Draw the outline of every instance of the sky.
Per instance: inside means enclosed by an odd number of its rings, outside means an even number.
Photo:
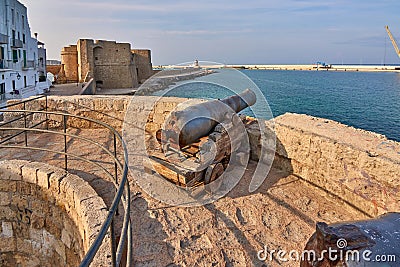
[[[133,48],[142,48],[151,49],[153,65],[175,64],[194,61],[195,59],[226,64],[312,64],[321,61],[331,64],[400,64],[400,59],[396,54],[384,27],[388,24],[393,35],[400,41],[400,0],[326,0],[322,1],[302,0],[158,0],[67,0],[20,0],[28,9],[28,17],[32,32],[38,32],[40,41],[46,44],[48,59],[59,59],[62,47],[76,43],[79,38],[87,38],[131,43]]]

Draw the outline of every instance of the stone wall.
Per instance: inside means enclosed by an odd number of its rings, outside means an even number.
[[[117,43],[113,41],[96,41],[93,48],[94,60],[94,77],[97,82],[101,82],[102,88],[129,88],[136,87],[138,83],[136,71],[133,65],[131,50],[131,47],[129,43]]]
[[[296,114],[285,114],[275,119],[278,144],[276,156],[281,159],[289,160],[292,173],[337,196],[371,216],[376,216],[388,212],[400,212],[400,193],[399,189],[400,183],[400,143],[389,140],[381,135],[347,126],[331,120]]]
[[[73,45],[62,48],[61,57],[65,70],[65,79],[60,79],[60,81],[78,81],[83,82],[87,81],[87,77],[94,78],[99,88],[111,88],[115,89],[122,88],[130,88],[137,87],[140,82],[145,80],[153,74],[151,60],[151,51],[144,49],[131,50],[131,45],[128,43],[118,43],[114,41],[83,39],[79,39],[77,45]]]
[[[35,163],[17,160],[0,161],[0,266],[78,266],[83,257],[94,240],[107,214],[106,206],[103,201],[87,183],[77,176],[68,173],[61,169],[41,163]],[[96,256],[92,266],[110,266],[109,240],[107,237],[100,249],[101,253]]]
[[[78,64],[77,68],[78,72],[78,76],[79,82],[85,82],[85,79],[87,75],[89,75],[93,76],[93,71],[94,67],[93,60],[94,59],[93,54],[93,49],[94,41],[89,39],[80,39],[77,44],[78,58]]]
[[[400,193],[398,189],[400,185],[400,144],[377,134],[357,129],[329,120],[296,114],[286,114],[275,118],[275,130],[277,137],[277,148],[273,167],[280,168],[309,182],[347,202],[370,216],[374,216],[391,211],[399,211]],[[121,129],[130,97],[126,96],[115,97],[99,96],[75,96],[71,97],[49,97],[48,101],[50,110],[65,110],[69,113],[97,119],[105,122],[119,130]],[[149,100],[157,97],[136,97],[136,104],[130,111],[132,116],[142,116],[144,110],[154,110],[150,114],[146,128],[150,134],[154,134],[170,111],[187,99],[175,98],[162,98],[153,108]],[[260,133],[253,129],[249,131],[250,143],[252,150],[251,159],[259,160],[259,151]],[[89,123],[84,123],[71,119],[68,123],[73,126],[86,128],[95,126]],[[44,106],[44,101],[34,103],[34,107]],[[272,122],[266,122],[270,130]],[[58,118],[53,118],[56,123]]]
[[[77,47],[76,45],[72,45],[70,46],[64,47],[61,51],[61,57],[62,65],[64,65],[64,74],[63,72],[64,77],[61,77],[66,80],[63,82],[77,82],[78,80],[78,54]]]
[[[134,49],[133,51],[132,49],[133,59],[134,63],[135,63],[138,80],[139,83],[142,83],[151,76],[153,75],[153,71],[151,59],[151,51],[146,49]]]
[[[49,72],[53,74],[54,76],[58,75],[61,69],[61,65],[47,65],[46,68],[47,68],[47,72]]]

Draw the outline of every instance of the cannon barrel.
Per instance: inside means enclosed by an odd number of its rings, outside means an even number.
[[[246,88],[242,93],[225,98],[221,100],[211,100],[190,106],[180,111],[172,112],[166,123],[165,130],[170,133],[165,136],[164,140],[169,140],[181,147],[185,146],[194,142],[200,138],[209,134],[218,123],[226,122],[227,119],[232,120],[233,115],[250,106],[256,102],[256,96],[254,92]]]

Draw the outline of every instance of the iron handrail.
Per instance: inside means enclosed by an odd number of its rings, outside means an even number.
[[[119,266],[122,256],[126,240],[127,242],[127,253],[126,260],[127,266],[131,266],[132,256],[131,250],[132,242],[132,232],[130,218],[130,194],[129,183],[127,178],[128,174],[128,154],[126,145],[121,136],[114,128],[107,124],[98,120],[68,113],[51,111],[47,111],[47,96],[46,99],[46,110],[1,110],[5,113],[37,113],[46,115],[46,123],[48,120],[48,115],[58,115],[63,117],[64,132],[60,132],[48,130],[27,128],[27,127],[0,127],[0,129],[7,130],[22,130],[20,134],[32,131],[46,133],[63,135],[65,141],[67,136],[90,142],[98,146],[112,157],[116,167],[122,171],[122,178],[118,186],[117,168],[115,172],[116,176],[115,178],[99,164],[70,153],[66,153],[66,146],[64,152],[56,151],[42,148],[28,147],[26,142],[25,147],[18,146],[0,145],[0,148],[8,147],[11,148],[22,148],[36,150],[40,150],[65,155],[65,167],[67,170],[67,156],[69,156],[92,163],[103,169],[110,176],[115,179],[114,185],[118,188],[108,212],[106,220],[103,223],[99,233],[87,252],[79,266],[89,266],[101,245],[109,228],[112,236],[114,231],[112,222],[117,212],[118,206],[122,198],[122,203],[125,209],[123,225],[117,251],[116,249],[115,239],[111,237],[111,247],[113,262],[113,266]],[[68,117],[84,120],[97,124],[109,130],[114,136],[114,143],[118,138],[123,150],[123,165],[116,156],[116,150],[113,153],[97,142],[90,139],[67,133],[66,132],[66,122]],[[6,106],[0,108],[2,109],[42,98],[42,96],[26,100]],[[117,147],[114,144],[114,149]]]
[[[2,106],[0,106],[0,110],[1,112],[5,112],[7,110],[2,110],[4,109],[18,105],[25,103],[31,102],[35,100],[41,99],[42,98],[46,98],[47,101],[47,96],[45,95],[41,95],[39,96],[23,100],[18,101],[17,103],[9,104]]]

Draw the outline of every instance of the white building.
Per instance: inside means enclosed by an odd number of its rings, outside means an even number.
[[[32,39],[27,16],[27,8],[22,4],[16,0],[0,0],[0,101],[15,98],[23,98],[38,94],[42,94],[44,90],[48,90],[50,84],[46,81],[46,51],[43,44],[37,40],[37,34]]]

